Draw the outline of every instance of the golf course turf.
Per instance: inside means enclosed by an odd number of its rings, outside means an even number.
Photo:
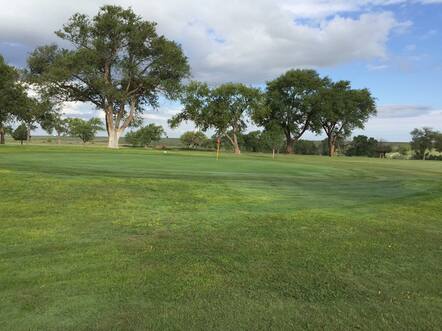
[[[0,146],[0,330],[226,330],[293,329],[434,330],[442,326],[442,161],[409,161],[361,158],[280,155],[275,161],[267,154],[222,155],[218,162],[211,152],[163,151],[136,149],[109,150],[95,147]]]

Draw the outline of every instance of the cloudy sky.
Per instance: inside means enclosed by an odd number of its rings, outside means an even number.
[[[145,19],[156,21],[160,33],[181,43],[192,67],[193,78],[216,84],[228,81],[243,82],[257,86],[264,86],[265,82],[291,68],[313,68],[335,80],[343,79],[350,80],[355,88],[368,87],[377,99],[378,115],[367,123],[365,134],[391,141],[409,141],[409,133],[414,127],[429,126],[442,131],[442,0],[214,0],[119,0],[114,2],[95,0],[62,1],[56,0],[0,0],[0,52],[10,64],[20,67],[25,65],[27,54],[37,46],[58,41],[53,32],[61,27],[73,13],[78,12],[94,15],[102,4],[116,4],[126,7],[130,6]],[[161,124],[167,127],[167,119],[180,109],[179,104],[164,102],[158,111],[148,110],[145,115],[146,121]],[[101,115],[89,104],[66,104],[64,110],[67,116],[89,117]],[[190,123],[175,130],[168,129],[168,136],[175,137],[191,127]],[[320,139],[308,133],[307,138]]]

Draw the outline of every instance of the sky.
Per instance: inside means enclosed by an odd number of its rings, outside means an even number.
[[[442,0],[195,0],[120,0],[112,2],[96,0],[61,1],[57,0],[0,0],[0,52],[9,64],[19,67],[25,66],[28,54],[37,46],[61,41],[54,34],[76,11],[93,16],[103,4],[113,4],[129,7],[144,18],[158,23],[158,32],[180,43],[191,65],[193,78],[215,85],[227,82],[240,82],[264,88],[265,83],[292,68],[313,68],[335,80],[350,80],[354,88],[368,88],[376,98],[378,114],[368,121],[364,130],[356,130],[354,134],[363,134],[388,141],[409,141],[409,133],[413,128],[427,126],[442,131],[442,20]],[[185,131],[193,129],[192,123],[184,124],[174,131],[167,126],[167,119],[180,111],[180,104],[163,100],[159,109],[147,109],[144,115],[146,123],[163,124],[169,137],[177,137]],[[104,115],[90,104],[70,103],[62,107],[66,116],[87,118]],[[319,139],[323,138],[307,132],[305,139]],[[252,124],[248,130],[257,129]],[[41,129],[34,134],[42,134]]]

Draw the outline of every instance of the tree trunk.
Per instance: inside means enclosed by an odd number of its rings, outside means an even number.
[[[57,144],[60,145],[61,143],[61,134],[59,133],[57,133]]]
[[[31,131],[29,128],[27,131],[27,142],[30,143],[31,141]]]
[[[233,135],[233,141],[234,153],[238,155],[241,154],[241,153],[238,142],[237,136],[234,132]]]
[[[330,137],[328,137],[328,155],[329,157],[333,157],[335,153],[335,139],[334,139]]]
[[[287,154],[294,154],[294,139],[293,139],[290,137],[286,137],[286,144],[287,142],[286,150]]]
[[[111,148],[118,149],[119,147],[119,140],[121,133],[119,129],[113,128],[108,128],[109,132],[108,141],[108,147]]]
[[[5,129],[2,127],[0,127],[0,144],[5,144]]]
[[[272,152],[272,158],[275,159],[275,150],[273,147]]]

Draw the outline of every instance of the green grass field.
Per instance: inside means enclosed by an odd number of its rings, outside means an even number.
[[[442,326],[442,162],[387,160],[360,158],[330,158],[314,156],[280,156],[275,162],[266,154],[224,155],[216,162],[213,153],[167,152],[139,149],[107,150],[99,147],[33,146],[0,146],[0,330],[226,330],[293,329],[434,330]]]

